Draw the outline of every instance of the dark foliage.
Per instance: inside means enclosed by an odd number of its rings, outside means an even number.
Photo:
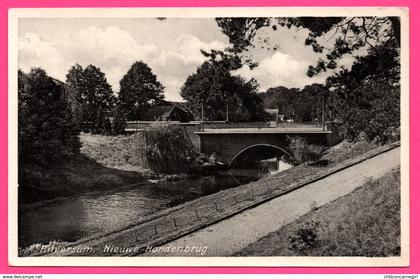
[[[120,91],[118,97],[119,105],[120,109],[124,112],[128,120],[142,120],[142,118],[150,107],[157,105],[163,100],[163,92],[164,88],[160,82],[157,79],[156,75],[153,74],[151,69],[148,65],[141,61],[138,61],[133,64],[129,70],[120,81]]]
[[[327,102],[329,93],[326,87],[320,84],[313,84],[304,87],[302,90],[295,88],[290,89],[282,86],[270,88],[265,92],[260,95],[264,102],[264,108],[278,109],[280,114],[284,114],[285,119],[293,119],[298,122],[306,122],[321,121],[322,115],[322,107],[324,103],[325,109],[325,115],[329,117],[331,115],[329,107],[326,107],[325,104]]]
[[[19,165],[22,166],[29,164],[49,165],[63,159],[63,157],[72,155],[79,152],[80,144],[78,137],[79,131],[76,123],[73,118],[71,109],[65,98],[65,88],[63,84],[59,83],[48,76],[44,70],[37,68],[33,68],[27,75],[21,71],[18,72],[18,144]]]
[[[168,174],[175,173],[186,173],[194,163],[195,160],[199,154],[195,149],[189,137],[181,127],[173,125],[156,125],[148,128],[134,136],[135,142],[133,147],[135,151],[133,156],[129,160],[132,164],[150,168],[157,173],[164,173]]]
[[[323,153],[323,148],[324,147],[312,144],[309,144],[305,138],[299,137],[292,137],[288,139],[289,141],[289,148],[292,153],[293,158],[289,158],[293,164],[298,165],[310,163],[318,161],[321,157]]]
[[[116,106],[113,110],[113,118],[112,133],[115,135],[122,134],[125,132],[126,124],[126,118],[124,113],[120,107],[118,106]]]
[[[339,113],[340,118],[343,122],[343,130],[344,134],[348,139],[353,140],[362,132],[366,134],[369,140],[377,140],[384,142],[399,138],[400,116],[400,88],[399,84],[400,78],[400,59],[398,51],[388,45],[383,45],[371,49],[367,56],[359,57],[350,70],[344,70],[327,80],[327,84],[332,88],[333,93],[337,100],[336,106]]]
[[[111,87],[106,78],[104,73],[97,66],[89,65],[84,69],[78,64],[77,64],[71,68],[66,76],[67,85],[76,92],[77,97],[82,107],[82,117],[83,122],[91,123],[90,130],[95,133],[109,132],[109,126],[105,117],[106,113],[110,112],[113,107],[115,102],[115,98],[113,95]]]
[[[188,77],[181,90],[181,95],[187,102],[188,109],[193,113],[195,119],[200,119],[203,111],[204,120],[225,120],[229,117],[229,121],[256,121],[265,120],[267,116],[264,111],[262,100],[257,92],[258,85],[254,79],[247,82],[242,78],[238,76],[233,76],[230,72],[230,64],[225,64],[225,60],[217,61],[216,60],[204,62],[197,70],[197,72]],[[229,113],[227,117],[227,110]]]
[[[289,237],[289,249],[294,252],[300,255],[305,255],[312,250],[318,246],[320,242],[319,233],[320,222],[312,220],[310,222],[306,222],[303,226],[297,229],[293,235]]]

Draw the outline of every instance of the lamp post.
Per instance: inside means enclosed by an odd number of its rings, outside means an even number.
[[[204,123],[204,106],[202,101],[201,106],[201,131],[203,131],[204,127],[203,129]]]
[[[226,109],[226,123],[230,122],[229,121],[229,107],[227,102]]]

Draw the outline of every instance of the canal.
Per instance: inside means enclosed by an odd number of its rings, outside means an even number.
[[[145,182],[116,189],[112,191],[96,192],[67,198],[41,206],[23,209],[19,209],[18,226],[18,237],[19,247],[26,247],[38,242],[45,244],[53,240],[69,242],[94,235],[113,231],[141,222],[142,218],[174,206],[226,189],[239,186],[259,179],[264,176],[286,169],[291,166],[285,163],[279,164],[276,159],[261,161],[258,168],[248,169],[233,169],[209,176],[201,177],[196,177],[170,182]]]

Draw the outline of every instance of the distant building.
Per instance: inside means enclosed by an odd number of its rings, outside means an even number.
[[[161,104],[153,107],[149,109],[145,115],[143,120],[148,121],[171,121],[188,122],[193,120],[192,113],[187,110],[182,103],[170,102],[165,101]]]

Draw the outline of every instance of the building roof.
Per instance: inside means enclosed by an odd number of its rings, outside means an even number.
[[[178,108],[186,112],[186,113],[190,113],[187,107],[185,102],[176,102],[168,101],[164,101],[164,103],[169,104]]]
[[[158,105],[153,107],[148,110],[145,116],[145,120],[154,121],[152,120],[162,119],[166,119],[171,113],[175,107],[176,106],[170,105]]]

